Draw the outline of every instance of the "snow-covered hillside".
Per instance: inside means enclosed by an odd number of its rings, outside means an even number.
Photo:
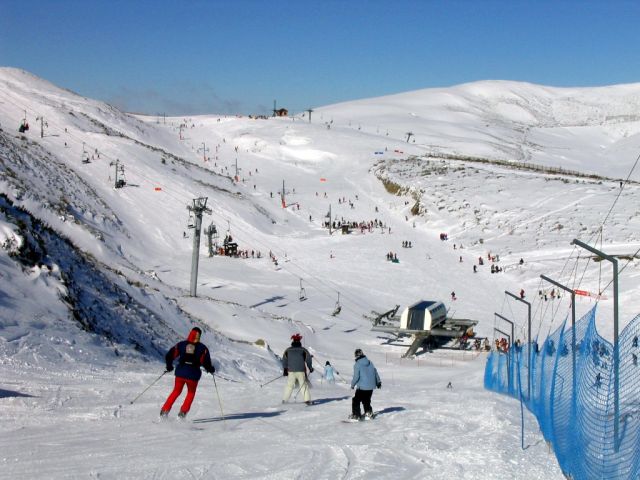
[[[421,147],[424,153],[439,156],[446,155],[496,160],[561,168],[616,178],[625,178],[637,154],[636,148],[640,131],[640,84],[593,88],[554,88],[518,82],[496,81],[484,81],[443,89],[430,89],[318,108],[313,114],[322,120],[350,126],[362,132],[398,139],[406,140],[408,131],[412,133],[410,144]]]
[[[602,333],[611,335],[611,270],[569,244],[576,237],[621,258],[621,316],[624,323],[638,313],[638,174],[633,168],[640,149],[640,85],[579,89],[559,89],[508,82],[481,82],[448,89],[433,89],[318,108],[308,117],[258,119],[214,115],[168,119],[123,113],[101,102],[80,97],[21,70],[0,67],[0,390],[0,477],[53,478],[453,478],[562,478],[530,417],[525,415],[525,451],[520,448],[520,405],[482,390],[484,353],[441,350],[401,360],[409,341],[371,331],[371,314],[429,299],[445,301],[452,317],[478,319],[477,335],[493,338],[496,312],[514,319],[521,339],[525,331],[525,309],[503,293],[524,290],[534,306],[534,333],[543,337],[569,314],[567,297],[551,300],[550,285],[540,282],[541,273],[573,287],[606,295],[600,306]],[[170,375],[164,376],[133,405],[129,402],[164,371],[163,353],[196,325],[202,328],[220,376],[203,378],[187,423],[157,423],[158,412],[171,387]],[[282,374],[278,358],[297,331],[315,358],[313,406],[280,403],[284,380],[264,384]],[[341,423],[351,409],[349,382],[354,348],[362,348],[379,369],[384,388],[374,393],[374,407],[383,413],[372,423],[351,425]],[[203,228],[214,225],[220,238],[230,235],[247,257],[208,256],[207,235],[201,237],[197,297],[189,295],[193,238],[188,207],[201,196],[208,199]],[[368,225],[345,234],[324,228],[329,210],[333,220]],[[319,374],[328,359],[342,375],[337,385],[326,385]],[[548,173],[546,166],[576,171],[576,175]],[[591,308],[593,299],[580,297],[578,312]],[[385,260],[389,251],[398,255],[398,264]],[[30,130],[17,132],[25,118]],[[343,310],[332,316],[338,301]]]

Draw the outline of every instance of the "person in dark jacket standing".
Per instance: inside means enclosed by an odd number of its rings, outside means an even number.
[[[189,333],[187,340],[179,342],[169,350],[165,357],[166,363],[166,370],[171,372],[174,368],[173,363],[177,358],[178,364],[175,374],[175,381],[174,388],[168,397],[160,412],[160,417],[166,417],[171,409],[175,401],[180,395],[186,383],[188,392],[182,405],[178,417],[183,419],[189,411],[195,395],[198,383],[201,376],[201,371],[200,367],[203,367],[207,373],[214,374],[215,369],[212,364],[208,348],[200,340],[202,330],[196,326]]]
[[[352,400],[352,412],[351,419],[360,419],[361,415],[360,404],[362,403],[364,410],[365,418],[373,418],[373,411],[371,405],[371,399],[374,388],[381,388],[381,381],[376,368],[372,362],[366,357],[361,349],[355,349],[355,361],[353,374],[353,378],[351,384],[352,389],[356,388],[355,394]]]
[[[313,373],[312,362],[312,356],[301,344],[302,336],[297,333],[291,336],[292,341],[291,346],[285,350],[282,359],[283,375],[288,376],[288,380],[284,390],[282,403],[287,403],[296,384],[300,385],[300,390],[303,394],[304,401],[307,405],[311,404],[310,392],[309,392],[307,376],[307,368],[309,373]]]

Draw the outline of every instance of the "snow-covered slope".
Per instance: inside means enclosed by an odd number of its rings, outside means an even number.
[[[316,109],[315,116],[338,125],[348,125],[361,131],[406,140],[408,131],[412,133],[410,143],[429,154],[464,156],[562,168],[624,179],[635,159],[640,129],[640,84],[593,88],[554,88],[518,82],[496,81],[484,81],[443,89],[430,89],[324,107]]]
[[[425,299],[444,300],[453,316],[478,320],[477,335],[493,337],[496,311],[516,320],[518,336],[525,334],[524,309],[503,294],[523,289],[534,304],[534,333],[544,336],[568,315],[567,298],[544,301],[537,291],[551,291],[538,277],[542,273],[575,287],[608,295],[601,303],[603,333],[611,333],[610,270],[582,260],[570,241],[576,237],[631,260],[639,245],[637,171],[622,188],[617,180],[631,173],[640,145],[636,85],[588,89],[558,89],[508,82],[484,82],[317,108],[309,118],[250,119],[212,115],[167,119],[125,114],[101,102],[85,99],[20,70],[0,67],[0,283],[0,428],[3,432],[1,471],[13,476],[58,478],[96,476],[111,478],[423,478],[560,478],[558,467],[527,416],[526,439],[533,447],[520,451],[519,406],[482,390],[483,354],[444,350],[401,361],[408,340],[370,331],[372,314]],[[354,348],[362,348],[379,368],[384,388],[374,394],[374,406],[384,413],[369,425],[343,425],[340,421],[350,411],[350,391],[346,384],[327,385],[313,372],[315,406],[280,405],[282,379],[263,385],[281,374],[278,358],[296,331],[315,357],[317,371],[329,359],[348,382]],[[188,424],[153,424],[172,381],[165,375],[132,406],[129,402],[163,371],[162,353],[196,324],[202,326],[220,376],[202,381]],[[202,227],[216,226],[218,244],[228,233],[247,257],[208,256],[205,233],[200,246],[197,297],[189,295],[194,231],[187,226],[194,198],[208,198]],[[627,321],[639,311],[637,264],[630,260],[621,277],[621,314]],[[329,210],[333,220],[368,225],[344,235],[324,228]],[[559,167],[585,175],[554,175],[535,166]],[[176,453],[170,437],[189,443],[192,454]],[[16,130],[26,116],[30,129],[22,134]],[[491,255],[503,272],[490,274]],[[577,309],[585,312],[593,300],[581,299]],[[384,259],[389,251],[398,255],[399,264]],[[114,188],[118,166],[118,178],[126,180],[123,188]],[[332,316],[337,301],[342,313]]]

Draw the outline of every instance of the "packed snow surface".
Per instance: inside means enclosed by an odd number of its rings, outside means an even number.
[[[578,297],[576,311],[585,313],[599,297],[599,325],[604,336],[613,336],[611,266],[570,243],[577,238],[620,259],[620,315],[622,326],[640,311],[637,253],[640,245],[638,178],[635,164],[640,148],[640,84],[586,89],[559,89],[513,82],[481,82],[445,89],[433,89],[315,108],[312,116],[261,119],[215,115],[173,118],[134,116],[60,88],[19,69],[0,68],[0,403],[0,478],[107,478],[334,479],[383,478],[543,479],[564,478],[532,418],[515,400],[483,390],[485,352],[444,348],[402,359],[411,339],[371,330],[372,318],[399,305],[401,310],[420,300],[443,300],[452,317],[478,320],[475,335],[493,340],[496,330],[509,330],[494,313],[513,319],[517,338],[526,339],[526,307],[504,293],[523,291],[532,305],[534,335],[543,337],[560,326],[570,312],[567,294],[553,295],[542,274],[592,295]],[[167,421],[158,421],[159,410],[173,385],[172,374],[163,375],[165,351],[199,324],[217,370],[216,378],[204,375],[187,421],[176,420],[181,398]],[[284,382],[279,357],[298,331],[314,359],[311,407],[298,396],[282,404]],[[342,422],[351,411],[353,351],[360,347],[379,369],[383,387],[372,396],[377,419],[353,424]],[[196,296],[190,294],[196,199],[207,197],[202,226]],[[217,245],[229,234],[246,256],[209,256],[207,231]],[[325,227],[329,211],[333,220],[358,224],[348,235]],[[332,385],[321,376],[328,359],[340,374]],[[25,119],[30,130],[17,132]]]

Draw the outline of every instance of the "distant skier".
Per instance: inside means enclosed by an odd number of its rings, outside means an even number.
[[[326,361],[324,369],[324,376],[325,380],[329,383],[335,383],[335,378],[333,373],[338,374],[330,363],[329,361]]]
[[[186,340],[180,342],[173,346],[168,352],[165,357],[166,363],[166,370],[171,372],[174,368],[172,363],[177,359],[179,363],[176,369],[174,389],[170,394],[162,408],[160,414],[161,417],[167,417],[175,401],[182,391],[185,384],[187,385],[188,392],[178,414],[178,418],[184,418],[189,411],[194,398],[199,380],[201,376],[201,371],[200,367],[203,367],[207,373],[214,374],[215,369],[212,364],[208,348],[200,340],[202,330],[195,326],[190,332]]]
[[[366,418],[373,418],[373,411],[371,405],[371,399],[374,388],[381,388],[381,381],[377,371],[374,365],[364,354],[362,350],[358,348],[354,351],[355,361],[351,386],[352,390],[357,387],[354,397],[352,399],[352,413],[349,419],[361,419],[360,403],[364,409],[364,414]]]
[[[288,376],[288,380],[284,390],[282,403],[286,403],[289,399],[295,386],[298,385],[306,404],[310,405],[311,401],[306,370],[310,373],[313,373],[312,362],[312,356],[301,344],[302,336],[298,333],[291,336],[292,341],[290,347],[286,349],[282,357],[283,375]]]

